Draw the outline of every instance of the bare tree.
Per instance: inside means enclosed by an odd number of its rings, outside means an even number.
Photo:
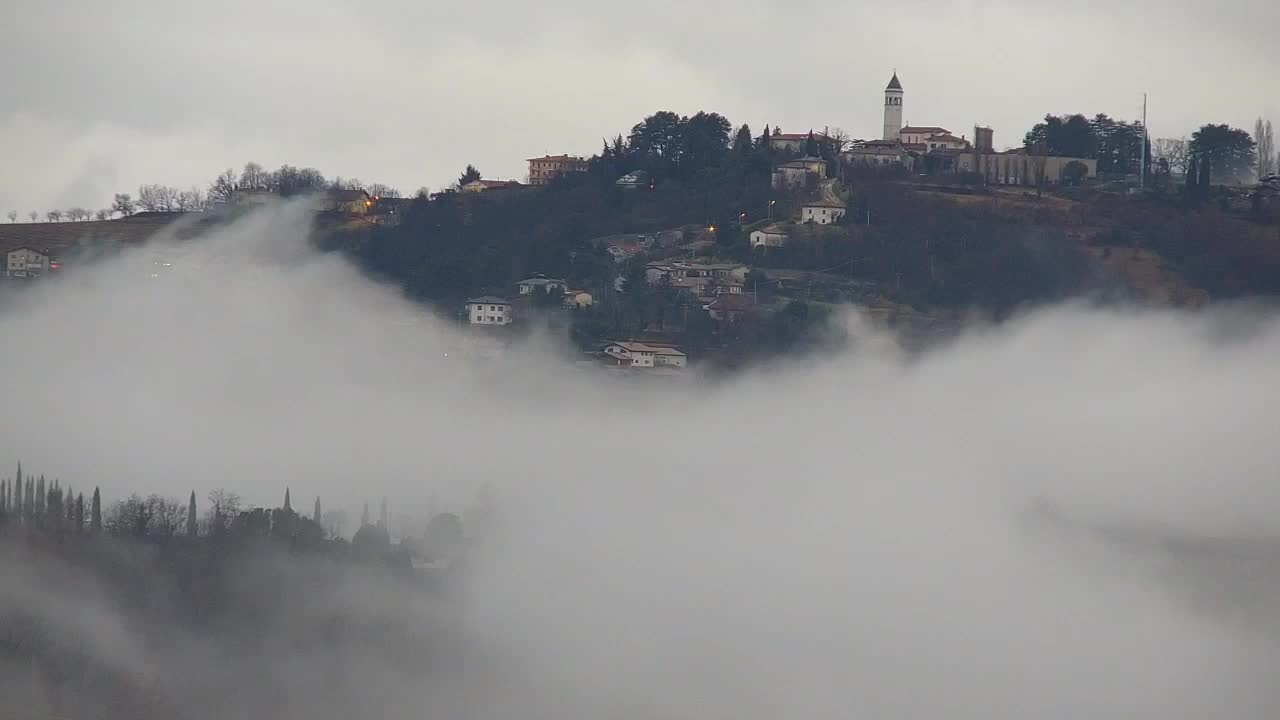
[[[1164,160],[1171,172],[1180,175],[1184,175],[1187,168],[1187,142],[1185,138],[1160,138],[1155,141],[1152,148],[1154,159],[1159,160]]]
[[[241,189],[254,190],[265,190],[270,188],[270,173],[266,172],[259,163],[249,162],[245,165],[238,184]]]
[[[241,510],[241,500],[240,495],[222,488],[211,491],[208,495],[208,503],[202,523],[206,530],[206,534],[213,535],[223,532],[230,528],[231,523],[239,514]]]
[[[187,508],[176,499],[168,498],[153,494],[146,499],[149,515],[148,531],[151,535],[165,539],[172,538],[182,526],[186,516]]]
[[[235,192],[238,188],[237,176],[232,169],[228,168],[220,174],[215,179],[210,185],[207,195],[209,203],[225,203],[230,201]]]
[[[124,194],[115,194],[111,208],[112,213],[117,213],[124,217],[130,216],[136,212],[136,207],[131,195],[126,193]]]
[[[111,217],[111,211],[108,209],[101,209],[96,211],[95,216],[96,220],[100,221],[104,221]]]
[[[138,201],[139,205],[144,211],[153,212],[167,212],[179,209],[178,204],[179,191],[172,187],[156,184],[139,186]]]
[[[386,198],[397,198],[402,197],[398,189],[379,183],[375,183],[370,185],[368,190],[369,194],[375,197]]]
[[[46,218],[48,222],[60,222],[63,217],[63,212],[59,210],[51,210],[46,213]]]
[[[177,209],[186,212],[196,212],[204,210],[206,206],[205,198],[202,192],[197,188],[193,186],[188,191],[182,191],[177,194],[176,203]]]
[[[35,222],[38,220],[39,214],[38,212],[33,210],[28,213],[28,216],[31,222]]]
[[[104,525],[110,534],[123,537],[142,537],[146,535],[151,523],[152,508],[148,501],[137,494],[133,494],[127,498],[116,502],[109,508],[104,519]]]
[[[15,223],[18,216],[18,212],[16,210],[12,210],[7,213],[7,216],[11,223]]]

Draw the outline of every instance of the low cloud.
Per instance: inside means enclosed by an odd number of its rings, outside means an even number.
[[[478,717],[887,717],[1195,718],[1264,716],[1280,701],[1271,672],[1280,656],[1280,615],[1270,601],[1279,582],[1276,377],[1270,360],[1280,351],[1280,324],[1268,308],[1235,306],[1189,313],[1063,305],[974,331],[924,355],[909,355],[850,312],[851,347],[800,365],[754,371],[723,382],[642,388],[574,369],[541,341],[485,363],[463,352],[465,333],[365,278],[339,258],[307,249],[305,207],[284,205],[195,243],[155,243],[67,275],[1,305],[2,366],[10,382],[0,423],[0,452],[81,488],[102,483],[107,500],[132,491],[176,495],[222,486],[272,505],[289,485],[297,507],[314,495],[351,510],[386,495],[394,508],[424,509],[432,498],[462,509],[483,485],[498,499],[495,526],[468,565],[462,626],[449,655],[461,663],[423,669],[381,659],[377,648],[344,658],[265,639],[262,652],[282,674],[245,689],[245,700],[286,688],[321,719],[359,707],[386,717],[421,717],[445,707]],[[314,618],[341,612],[413,626],[425,600],[371,583],[309,596]],[[238,651],[192,635],[173,667],[207,669],[210,684],[250,682],[226,668]]]

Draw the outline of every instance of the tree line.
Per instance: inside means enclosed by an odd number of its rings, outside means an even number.
[[[288,197],[329,190],[364,190],[371,195],[393,198],[402,196],[396,188],[380,183],[365,183],[355,178],[336,177],[328,179],[316,168],[300,168],[286,164],[275,170],[267,170],[257,163],[248,161],[239,173],[229,168],[217,175],[204,190],[195,186],[184,189],[162,184],[143,184],[133,193],[116,193],[108,207],[96,210],[79,207],[49,210],[43,214],[33,210],[25,215],[33,224],[43,217],[46,222],[105,220],[127,217],[140,212],[199,212],[228,201],[238,191],[265,191]],[[18,222],[19,212],[11,209],[6,215],[11,223]]]

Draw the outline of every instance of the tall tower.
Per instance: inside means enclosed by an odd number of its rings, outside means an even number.
[[[895,71],[885,91],[884,122],[884,133],[883,140],[888,141],[898,141],[902,125],[904,91]]]

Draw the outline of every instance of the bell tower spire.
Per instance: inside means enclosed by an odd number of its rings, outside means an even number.
[[[883,140],[888,141],[898,141],[902,126],[904,91],[895,70],[893,75],[885,90],[884,117],[884,131]]]

